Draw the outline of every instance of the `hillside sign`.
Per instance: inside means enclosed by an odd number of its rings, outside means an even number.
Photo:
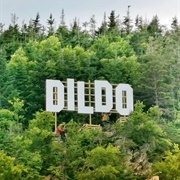
[[[63,110],[72,111],[76,111],[82,114],[92,114],[95,112],[109,112],[118,113],[125,116],[129,115],[133,110],[133,91],[132,87],[128,84],[121,84],[111,85],[108,81],[104,80],[96,80],[92,83],[93,82],[89,82],[79,81],[75,82],[74,79],[69,79],[65,82],[61,82],[60,80],[56,80],[46,79],[46,111],[55,112],[55,113],[59,112]]]

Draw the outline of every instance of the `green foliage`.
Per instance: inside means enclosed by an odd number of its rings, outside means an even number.
[[[48,36],[54,35],[55,30],[54,26],[55,18],[54,20],[51,13],[50,16],[47,22],[48,26],[49,24],[48,32]]]
[[[176,96],[178,88],[176,88],[176,80],[178,76],[179,78],[179,73],[176,67],[179,67],[179,64],[176,64],[176,62],[172,59],[176,58],[174,54],[170,57],[165,53],[164,52],[166,48],[170,49],[170,45],[168,41],[164,43],[162,40],[162,36],[157,38],[149,38],[149,43],[147,47],[146,55],[141,56],[141,57],[138,62],[141,62],[140,68],[141,72],[141,77],[139,83],[137,87],[137,95],[141,98],[137,98],[140,99],[145,103],[148,108],[153,105],[156,105],[163,109],[163,115],[172,120],[175,116],[175,115],[177,104]],[[174,61],[173,64],[175,63],[176,65],[177,66],[173,66],[171,61]],[[175,73],[177,77],[175,79],[174,73]]]
[[[7,129],[5,130],[9,129],[10,123],[13,119],[13,117],[14,113],[9,110],[5,109],[1,109],[0,112],[0,120],[1,118],[0,125],[0,129],[2,130],[3,129]]]
[[[19,99],[20,98],[13,98],[13,102],[12,100],[7,101],[12,105],[14,114],[14,120],[18,122],[22,122],[24,118],[23,113],[24,115],[24,111],[25,112],[23,108],[24,104],[24,101]]]
[[[159,19],[157,15],[153,17],[147,28],[148,32],[149,32],[150,36],[156,36],[161,35],[159,34],[163,31],[162,30],[159,23]]]
[[[146,112],[144,110],[144,105],[141,103],[136,103],[134,112],[128,117],[126,122],[122,123],[122,124],[118,122],[112,126],[113,137],[112,135],[113,142],[121,151],[124,156],[126,164],[133,169],[133,171],[137,176],[139,178],[145,179],[147,172],[151,170],[152,164],[156,162],[161,160],[163,153],[167,150],[169,150],[172,144],[170,140],[169,140],[161,127],[160,123],[162,123],[161,114],[160,110],[156,107],[153,107]]]
[[[115,166],[121,163],[119,161],[121,158],[120,153],[118,148],[111,146],[113,145],[108,145],[108,147],[104,149],[103,147],[96,147],[96,148],[89,152],[87,152],[86,166],[90,167],[94,169],[100,167],[100,166],[104,166],[108,165]],[[118,155],[118,159],[117,157]]]
[[[11,132],[15,132],[17,133],[22,131],[22,125],[24,118],[23,113],[24,115],[24,110],[21,108],[24,106],[23,101],[17,98],[14,98],[14,100],[9,102],[13,107],[12,106],[12,111],[11,111],[7,109],[1,109],[0,112],[0,129],[5,132],[8,133],[9,131]]]
[[[178,180],[180,177],[180,151],[178,145],[175,144],[173,150],[171,151],[166,151],[162,161],[158,162],[157,162],[154,164],[152,173],[154,174],[158,174],[160,177],[160,179],[164,179],[167,180],[172,179],[176,179]]]
[[[103,67],[102,74],[103,77],[104,75],[104,79],[105,79],[111,82],[118,83],[123,83],[125,82],[132,85],[133,87],[137,83],[140,77],[140,75],[138,71],[139,69],[139,64],[137,61],[135,56],[127,57],[127,59],[124,55],[123,57],[119,57],[115,59],[101,59],[101,61],[100,61]]]
[[[179,143],[179,131],[180,87],[179,38],[179,29],[177,18],[173,18],[171,29],[163,30],[158,18],[154,16],[150,23],[141,17],[136,18],[136,28],[132,28],[128,5],[128,11],[122,22],[112,11],[107,22],[105,14],[102,25],[96,33],[96,22],[95,15],[91,17],[90,22],[83,23],[83,30],[76,18],[69,29],[64,20],[64,10],[62,11],[61,22],[57,30],[54,26],[54,21],[52,13],[48,20],[48,30],[40,24],[40,16],[38,12],[36,17],[27,24],[23,24],[21,28],[17,23],[17,16],[12,14],[12,23],[7,29],[3,30],[4,25],[0,24],[0,97],[0,150],[0,179],[81,179],[143,179],[153,166],[152,175],[162,171],[159,178],[168,179],[179,178],[179,150],[177,146],[170,150],[172,143]],[[106,132],[84,129],[79,130],[83,123],[87,121],[87,115],[78,115],[74,112],[61,112],[58,116],[58,121],[65,121],[68,132],[65,142],[57,142],[56,135],[52,132],[54,128],[54,114],[43,111],[45,104],[45,79],[54,79],[64,80],[68,78],[73,78],[80,81],[93,81],[97,79],[105,79],[112,83],[129,83],[133,88],[135,101],[139,100],[144,103],[135,103],[135,109],[124,123],[115,122]],[[93,114],[93,123],[99,123],[99,114]]]
[[[127,164],[129,161],[130,167],[131,165],[138,174],[143,174],[144,171],[149,168],[150,164],[161,159],[162,155],[165,151],[170,149],[171,145],[171,141],[167,138],[166,134],[158,123],[162,122],[161,116],[162,112],[156,107],[152,107],[146,112],[144,111],[144,107],[143,103],[137,102],[135,105],[135,110],[131,113],[126,122],[122,124],[118,122],[114,125],[112,129],[114,133],[113,137],[115,145],[117,145],[125,155],[127,159]],[[137,169],[134,167],[140,167]]]
[[[17,179],[17,180],[22,178],[22,175],[25,170],[26,172],[26,168],[23,167],[23,165],[17,165],[15,161],[15,158],[8,156],[2,151],[0,151],[0,179],[4,180]]]
[[[31,129],[35,127],[40,129],[41,130],[46,130],[51,132],[52,128],[52,127],[54,124],[54,120],[55,118],[53,114],[49,112],[41,111],[43,112],[36,112],[35,117],[35,119],[31,120],[29,125],[29,129]]]
[[[116,18],[115,13],[115,11],[111,11],[109,18],[108,27],[109,27],[109,31],[110,31],[117,28]]]
[[[136,144],[141,145],[145,143],[150,143],[155,141],[157,137],[161,137],[163,136],[163,132],[161,128],[158,125],[147,113],[143,112],[143,107],[145,106],[141,103],[137,103],[135,106],[135,108],[134,112],[132,112],[128,119],[129,120],[125,123],[123,128],[125,133],[126,133],[128,138],[132,139]],[[125,132],[126,130],[127,129],[130,131],[126,132]]]
[[[126,34],[130,34],[131,31],[133,26],[132,25],[132,20],[130,18],[130,11],[129,10],[130,6],[128,6],[128,8],[127,15],[124,17],[123,22],[124,23],[122,23],[124,27],[123,30]]]
[[[173,121],[175,122],[170,122],[165,126],[164,127],[165,132],[166,132],[169,139],[171,139],[171,141],[179,145],[180,145],[180,121],[178,120]]]
[[[22,48],[21,48],[17,50],[13,56],[12,54],[11,60],[6,66],[6,72],[7,80],[5,83],[4,87],[4,91],[3,95],[6,96],[6,99],[9,100],[13,99],[13,97],[21,97],[19,98],[25,97],[27,90],[26,86],[25,86],[28,81],[29,77],[28,70],[30,65],[31,65],[28,61],[26,56],[25,53]]]
[[[123,166],[123,159],[121,154],[118,148],[116,147],[114,147],[110,144],[105,148],[101,146],[98,146],[90,151],[86,152],[87,156],[85,159],[84,166],[78,175],[78,179],[92,179],[96,180],[105,179],[109,179],[113,180],[118,179],[129,179],[128,175],[124,172],[126,171],[127,173],[127,169]],[[132,179],[134,178],[132,177],[131,177]]]
[[[92,171],[88,171],[83,174],[83,173],[80,175],[78,177],[79,180],[84,180],[82,179],[89,180],[87,179],[98,180],[102,179],[106,180],[108,179],[111,180],[115,180],[119,178],[117,177],[118,171],[115,169],[117,168],[115,168],[110,165],[106,165],[108,166],[102,166]]]

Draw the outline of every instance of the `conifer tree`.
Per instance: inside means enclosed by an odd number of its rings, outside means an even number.
[[[158,16],[157,15],[153,17],[147,28],[147,30],[150,36],[151,36],[155,37],[160,35],[162,31],[162,29],[160,25]]]
[[[136,27],[134,31],[132,32],[131,33],[131,38],[130,43],[133,47],[135,51],[137,54],[138,55],[143,55],[146,51],[146,47],[147,49],[146,43],[148,43],[149,35],[148,31],[147,30],[147,24],[146,22],[141,16],[137,15],[135,21],[135,27]]]
[[[94,36],[95,35],[96,25],[95,15],[91,15],[93,16],[90,18],[89,24],[90,30],[89,30],[91,35]]]
[[[131,21],[130,16],[130,9],[129,11],[130,7],[129,5],[128,7],[127,14],[124,18],[123,22],[124,28],[123,28],[126,34],[130,34],[130,33],[132,29]]]
[[[28,38],[29,40],[28,36],[29,36],[28,30],[28,26],[23,20],[22,24],[20,32],[21,32],[21,39],[23,42],[27,42]]]
[[[65,20],[65,15],[64,10],[63,8],[61,13],[60,20],[60,24],[56,32],[56,33],[59,38],[61,42],[62,47],[66,46],[69,42],[68,37],[69,39],[69,31],[66,25]]]
[[[3,32],[3,29],[5,24],[1,23],[0,24],[0,36]]]
[[[82,25],[84,28],[84,32],[88,33],[87,32],[87,28],[89,24],[87,21],[85,22],[83,22]]]
[[[179,24],[178,26],[178,21],[177,17],[173,17],[171,24],[171,27],[173,31],[177,32],[180,28]]]
[[[41,31],[40,17],[39,12],[38,12],[35,19],[32,20],[32,27],[35,34],[35,38],[36,38],[40,35]]]
[[[135,25],[138,31],[142,30],[143,26],[143,20],[141,16],[137,15],[135,19]]]
[[[72,25],[70,34],[71,38],[72,47],[75,47],[76,45],[80,45],[80,28],[79,23],[77,19],[78,18],[75,18]]]
[[[117,28],[116,18],[115,15],[115,11],[111,11],[109,18],[108,26],[109,30],[110,31],[116,28]]]
[[[16,15],[17,14],[11,14],[11,23],[8,28],[1,33],[0,34],[0,41],[1,47],[4,47],[7,57],[6,55],[7,60],[9,60],[11,56],[18,48],[21,38],[21,34],[19,30],[19,26],[17,22],[18,18]],[[1,29],[3,29],[3,25],[1,25]]]
[[[108,30],[106,17],[106,13],[104,13],[104,18],[102,23],[100,27],[100,29],[99,27],[97,32],[96,30],[96,34],[105,35],[106,35],[106,34]]]
[[[2,48],[0,48],[0,73],[1,71],[0,76],[0,109],[1,107],[2,109],[3,101],[5,97],[3,99],[3,94],[2,96],[3,92],[3,89],[4,83],[6,80],[5,71],[4,71],[6,64],[6,53],[4,49]]]
[[[48,36],[50,36],[54,34],[54,25],[53,27],[55,20],[55,18],[54,20],[51,13],[50,16],[48,20],[47,19],[48,29]]]
[[[17,26],[17,22],[19,18],[17,17],[15,13],[13,14],[11,14],[11,22],[13,27]]]
[[[61,27],[65,27],[66,25],[65,20],[65,16],[64,9],[62,9],[60,20],[60,25]]]

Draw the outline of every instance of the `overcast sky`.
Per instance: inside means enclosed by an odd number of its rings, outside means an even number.
[[[18,23],[22,24],[23,19],[27,24],[30,19],[35,19],[37,12],[41,13],[40,14],[40,18],[41,24],[46,25],[47,20],[51,12],[55,20],[57,25],[59,25],[61,13],[62,9],[64,9],[65,17],[65,21],[67,25],[70,25],[75,17],[79,18],[80,23],[87,21],[94,15],[97,22],[97,26],[99,26],[103,20],[104,12],[106,12],[107,18],[112,10],[114,10],[116,15],[120,15],[121,20],[125,16],[129,5],[130,5],[130,17],[134,20],[137,15],[142,16],[144,20],[145,18],[150,21],[154,15],[158,15],[161,24],[165,25],[169,25],[171,21],[174,16],[178,17],[180,20],[180,0],[0,0],[0,22],[7,25],[11,24],[11,14],[15,13],[18,18],[19,16]]]

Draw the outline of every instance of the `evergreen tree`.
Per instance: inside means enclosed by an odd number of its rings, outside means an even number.
[[[17,17],[15,13],[13,14],[11,14],[11,23],[13,27],[17,26],[17,22],[19,18]]]
[[[115,15],[115,11],[111,11],[109,18],[108,16],[109,20],[108,25],[109,31],[110,31],[117,28],[116,18]]]
[[[19,25],[17,23],[18,18],[15,14],[11,14],[11,23],[8,28],[1,33],[0,34],[0,40],[1,48],[4,48],[5,52],[6,50],[6,55],[7,61],[10,60],[11,55],[18,49],[21,39],[21,34],[19,30]],[[3,28],[3,25],[0,27]]]
[[[87,33],[88,31],[87,30],[89,23],[88,22],[84,22],[83,24],[82,22],[82,27],[84,27],[84,32]]]
[[[177,17],[173,17],[171,25],[172,30],[176,32],[180,29],[180,26],[178,25],[178,21]]]
[[[157,36],[161,35],[162,31],[162,29],[160,25],[158,16],[157,15],[153,17],[147,28],[147,30],[150,36],[156,37]]]
[[[179,91],[180,83],[179,78],[180,80],[180,60],[179,62],[180,55],[179,51],[180,41],[180,31],[172,31],[169,35],[169,33],[164,36],[164,49],[163,54],[166,59],[167,63],[169,64],[168,71],[168,78],[170,79],[168,85],[172,87],[169,89],[170,95],[168,102],[168,108],[172,117],[175,118],[177,118],[178,111],[180,110]]]
[[[40,17],[39,12],[38,12],[35,19],[33,20],[32,21],[35,34],[36,33],[38,33],[39,32],[41,27],[40,24]]]
[[[6,30],[1,34],[4,42],[6,44],[11,43],[17,41],[19,41],[21,35],[19,31],[19,26],[17,22],[18,18],[16,15],[17,14],[11,14],[11,23],[8,28],[7,30]]]
[[[146,53],[147,46],[149,39],[149,34],[147,30],[147,24],[145,20],[144,21],[142,17],[137,16],[135,20],[135,25],[136,29],[132,32],[131,31],[131,36],[130,43],[135,51],[137,55],[142,55]]]
[[[0,36],[3,32],[3,29],[5,24],[0,23]]]
[[[42,28],[42,25],[40,23],[40,17],[39,12],[38,12],[35,19],[32,20],[32,26],[34,34],[34,38],[37,39],[41,36],[42,30],[41,32]]]
[[[70,40],[72,47],[75,47],[76,45],[80,45],[80,28],[79,23],[77,19],[78,18],[75,18],[72,25],[70,33]]]
[[[139,32],[140,31],[141,31],[143,27],[143,20],[141,16],[139,18],[138,14],[135,19],[135,26]]]
[[[29,62],[27,57],[26,57],[25,53],[22,48],[19,48],[14,54],[8,64],[6,64],[5,74],[7,77],[6,76],[6,81],[4,82],[3,91],[4,102],[6,102],[6,107],[10,106],[7,104],[8,100],[13,100],[13,98],[17,98],[21,99],[25,101],[25,109],[27,108],[29,110],[27,107],[27,104],[30,105],[33,98],[31,97],[33,96],[32,89],[32,79],[34,63],[33,62]]]
[[[62,47],[65,47],[68,43],[69,45],[69,31],[66,25],[65,20],[65,16],[64,9],[62,9],[62,11],[60,19],[60,24],[56,32],[56,34],[60,40],[61,42]]]
[[[171,68],[172,66],[171,62],[173,59],[172,57],[171,61],[164,53],[164,47],[163,49],[164,43],[161,37],[155,39],[151,37],[149,40],[149,43],[146,54],[142,56],[139,60],[141,60],[141,73],[142,71],[141,79],[138,86],[136,87],[140,87],[139,92],[140,94],[139,99],[145,103],[148,107],[155,105],[159,106],[163,111],[163,115],[172,120],[174,118],[171,110],[173,106],[174,97],[170,94],[172,93],[174,88],[172,83],[174,78],[173,77]]]
[[[62,9],[60,20],[60,26],[62,27],[66,27],[65,18],[65,16],[64,9]]]
[[[48,20],[47,19],[48,29],[48,36],[54,35],[54,29],[53,24],[54,26],[55,18],[54,20],[51,13],[50,16]]]
[[[95,35],[96,25],[95,15],[91,15],[93,16],[90,18],[89,25],[89,29],[90,27],[89,31],[91,36],[93,37]]]
[[[101,35],[106,35],[108,31],[107,23],[106,18],[106,13],[104,13],[104,19],[100,27],[100,29],[99,27],[97,32],[96,30],[96,34]]]
[[[26,36],[27,40],[30,39],[30,40],[34,40],[35,38],[34,39],[35,34],[34,36],[33,24],[33,20],[31,19],[30,18],[28,25],[23,26],[22,28],[23,28],[25,32],[27,32]]]
[[[7,81],[7,77],[5,75],[7,74],[5,74],[6,58],[6,53],[4,49],[2,47],[0,50],[0,73],[1,71],[0,76],[0,109],[2,108],[4,103],[5,103],[5,97],[3,95],[3,87],[6,81]]]
[[[126,34],[130,34],[130,33],[132,29],[131,21],[132,21],[130,18],[130,9],[129,11],[130,7],[129,5],[128,8],[127,14],[124,18],[123,23],[124,28],[123,26],[123,30]]]
[[[25,43],[26,42],[29,40],[28,25],[25,23],[23,22],[25,21],[23,21],[21,29],[21,41]]]

